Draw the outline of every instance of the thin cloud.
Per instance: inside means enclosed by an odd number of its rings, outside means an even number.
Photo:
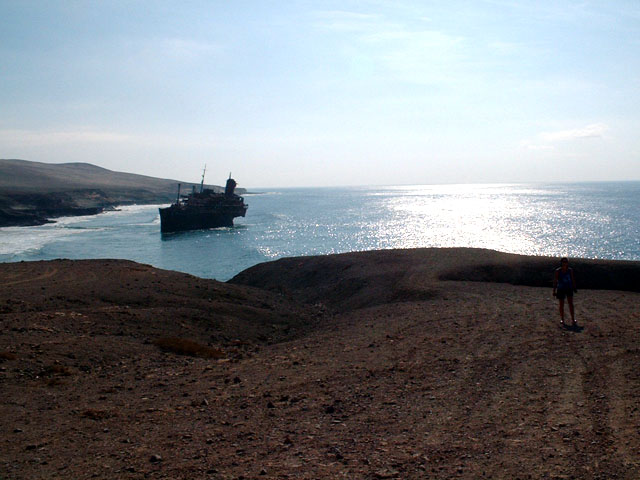
[[[381,16],[376,14],[369,14],[340,10],[324,11],[316,12],[315,16],[318,20],[315,26],[326,30],[344,32],[360,32],[369,31],[380,26],[381,23],[384,23]]]
[[[196,41],[195,40],[179,38],[165,38],[160,44],[162,49],[169,55],[180,58],[192,59],[208,55],[217,53],[221,50],[220,46],[212,43]]]
[[[341,10],[315,11],[316,27],[331,33],[344,33],[352,36],[346,55],[352,58],[363,58],[368,60],[370,64],[375,66],[378,79],[384,78],[405,83],[423,85],[451,85],[458,82],[458,74],[465,69],[468,59],[467,38],[459,35],[453,35],[436,29],[420,28],[430,20],[425,18],[417,18],[423,25],[416,28],[415,22],[411,22],[412,26],[395,22],[384,15]]]
[[[594,123],[581,128],[562,130],[551,132],[544,132],[540,134],[540,139],[546,142],[558,142],[589,138],[603,138],[609,129],[607,125],[603,123]]]
[[[556,150],[554,146],[546,144],[533,143],[529,140],[525,140],[520,143],[520,148],[526,150],[537,152],[548,152]]]
[[[464,37],[448,35],[439,31],[431,30],[414,31],[400,30],[386,31],[369,35],[364,39],[371,42],[401,42],[405,45],[417,48],[425,48],[429,49],[436,48],[445,48],[450,49],[458,46],[464,41]]]
[[[178,147],[211,147],[222,144],[237,144],[237,139],[211,135],[207,133],[192,133],[188,134],[182,133],[171,134],[155,133],[137,133],[133,134],[94,129],[86,127],[79,127],[66,130],[30,130],[8,129],[0,130],[0,148],[33,147],[51,147],[70,146],[74,147],[80,145],[140,147],[155,147],[164,146],[173,148]]]
[[[391,77],[405,83],[425,85],[438,85],[442,87],[450,88],[455,86],[466,77],[465,73],[468,66],[468,57],[466,47],[466,39],[462,37],[449,35],[440,31],[432,30],[409,31],[405,30],[390,30],[364,36],[362,40],[368,44],[371,52],[371,46],[375,46],[376,55],[378,63]]]
[[[561,144],[574,141],[580,141],[586,139],[606,138],[606,134],[609,128],[605,123],[593,123],[580,128],[566,129],[554,131],[542,132],[533,140],[530,139],[524,140],[519,144],[521,149],[540,152],[548,152],[555,151],[561,148]]]
[[[42,131],[26,130],[8,129],[6,130],[0,130],[0,142],[5,145],[9,144],[18,145],[36,145],[40,146],[47,145],[101,143],[116,143],[129,142],[133,138],[131,135],[113,132],[83,129],[63,131]]]
[[[152,37],[148,38],[127,38],[122,41],[122,47],[129,61],[127,68],[129,72],[137,69],[146,72],[154,68],[158,62],[165,64],[167,60],[180,63],[191,63],[207,57],[218,55],[224,51],[223,45],[212,42],[201,41],[180,37]],[[121,61],[118,57],[115,62]]]
[[[500,55],[512,55],[518,53],[522,49],[522,45],[517,43],[509,42],[495,41],[488,44],[488,48],[493,52]]]

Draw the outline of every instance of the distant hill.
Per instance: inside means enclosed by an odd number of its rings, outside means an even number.
[[[163,179],[141,175],[113,171],[87,163],[74,163],[52,164],[22,160],[8,160],[0,159],[0,192],[47,193],[94,188],[109,191],[131,191],[136,192],[142,190],[163,195],[170,193],[174,198],[178,182],[190,187],[191,183],[168,179]],[[213,185],[208,188],[221,188]]]
[[[50,218],[98,213],[118,205],[134,204],[169,203],[176,198],[178,183],[181,183],[183,192],[190,190],[194,184],[170,179],[163,179],[140,175],[113,171],[86,163],[74,163],[52,164],[22,160],[0,159],[0,226],[36,225],[48,222]],[[219,191],[223,190],[221,186],[207,185],[207,187]]]

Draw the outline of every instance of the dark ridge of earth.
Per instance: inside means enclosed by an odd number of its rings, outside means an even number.
[[[337,255],[285,258],[256,265],[240,273],[229,281],[234,284],[253,286],[289,295],[298,300],[308,303],[322,302],[336,310],[348,310],[374,305],[442,297],[444,280],[507,283],[514,285],[551,288],[555,268],[559,265],[559,258],[537,257],[503,253],[491,250],[470,248],[423,248],[355,252]],[[640,292],[640,263],[631,261],[614,261],[583,259],[571,259],[579,288]]]
[[[581,288],[575,298],[579,329],[561,329],[549,282],[558,259],[516,256],[478,249],[393,250],[289,259],[257,265],[225,284],[122,260],[26,262],[0,264],[0,475],[2,479],[96,478],[239,479],[526,478],[640,479],[640,328],[640,295],[637,291],[640,263],[571,259]],[[193,350],[171,350],[172,345],[187,346]]]

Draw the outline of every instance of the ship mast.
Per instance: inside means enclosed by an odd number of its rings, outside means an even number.
[[[203,191],[204,180],[206,171],[206,164],[205,164],[203,172],[202,177],[200,188],[200,193],[204,192]]]

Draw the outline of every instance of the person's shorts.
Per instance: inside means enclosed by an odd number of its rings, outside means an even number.
[[[573,296],[573,290],[569,289],[567,289],[559,288],[558,290],[557,288],[556,296],[559,300],[563,300],[567,297],[572,298]]]

